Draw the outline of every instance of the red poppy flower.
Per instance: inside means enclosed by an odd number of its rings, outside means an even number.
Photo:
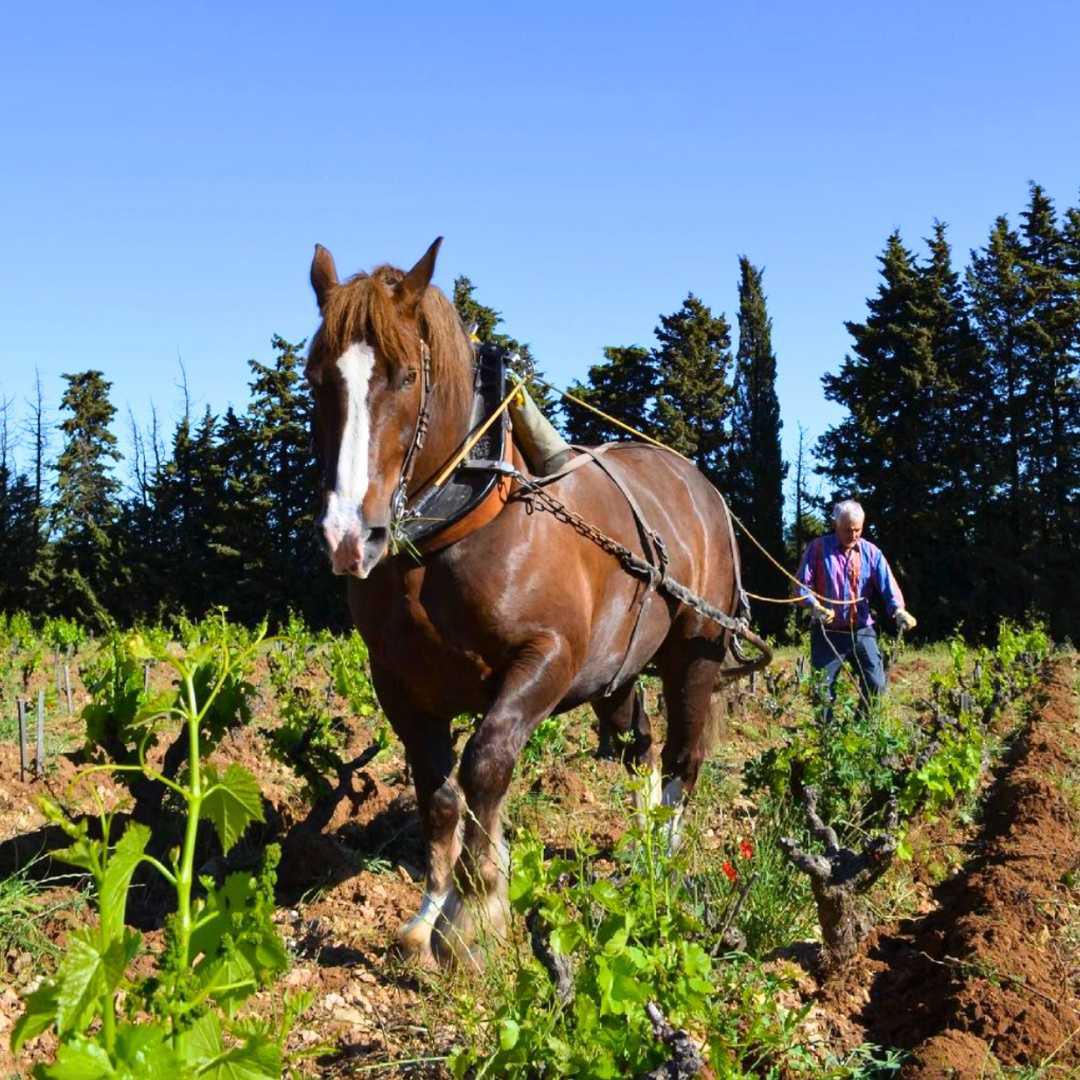
[[[734,882],[738,879],[738,874],[735,868],[729,861],[725,860],[722,865],[722,870],[726,877],[727,876],[730,881]]]
[[[739,852],[743,859],[751,859],[753,856],[753,846],[751,842],[745,838],[740,840],[739,845]]]

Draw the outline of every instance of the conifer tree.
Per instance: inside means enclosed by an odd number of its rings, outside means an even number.
[[[109,399],[110,384],[100,371],[92,370],[63,376],[68,385],[61,402],[61,411],[68,413],[59,425],[65,441],[56,465],[56,497],[52,507],[51,520],[55,539],[55,558],[59,610],[80,620],[101,625],[110,622],[109,609],[120,589],[116,576],[120,563],[114,526],[117,518],[119,484],[111,469],[120,456],[110,426],[115,410]]]
[[[649,350],[640,346],[608,346],[603,349],[604,361],[589,368],[587,384],[575,383],[568,388],[570,393],[646,435],[651,434],[653,407],[656,383],[655,359]],[[587,409],[565,400],[561,406],[564,430],[571,442],[584,445],[598,445],[606,442],[633,439],[632,434]]]
[[[723,315],[714,316],[709,307],[691,292],[677,312],[660,318],[660,325],[654,330],[659,343],[653,353],[658,372],[659,390],[654,423],[664,442],[693,461],[715,485],[723,489],[726,479],[727,421],[731,407],[732,388],[728,380],[731,363],[729,326]]]
[[[1080,591],[1075,568],[1076,548],[1077,440],[1078,436],[1076,342],[1077,327],[1080,323],[1080,295],[1077,281],[1070,277],[1069,242],[1059,227],[1053,203],[1040,185],[1031,184],[1029,205],[1024,211],[1019,276],[1027,302],[1026,318],[1019,327],[1018,340],[1021,362],[1029,388],[1026,422],[1030,436],[1030,495],[1035,505],[1033,537],[1039,541],[1029,561],[1034,580],[1035,605],[1051,616],[1051,631],[1061,636],[1076,622],[1069,614],[1080,604]]]
[[[925,278],[897,232],[892,234],[880,259],[882,280],[876,296],[868,300],[868,315],[863,323],[845,323],[855,343],[838,373],[823,376],[826,397],[847,408],[848,416],[819,439],[817,451],[821,471],[832,481],[835,497],[859,496],[867,507],[868,533],[881,540],[902,583],[907,600],[916,611],[929,612],[927,587],[934,551],[934,514],[928,496],[942,487],[944,463],[926,456],[932,438],[928,420],[937,384],[935,345],[925,309]]]
[[[510,355],[509,368],[525,382],[529,394],[540,409],[550,418],[555,411],[555,404],[549,391],[538,379],[544,380],[543,373],[537,366],[529,345],[521,342],[507,334],[496,329],[503,321],[501,314],[493,308],[480,303],[474,296],[475,286],[469,278],[463,275],[455,279],[453,289],[453,302],[465,328],[472,333],[479,342],[495,344],[507,350]]]
[[[783,461],[780,434],[782,426],[776,388],[776,359],[771,346],[771,323],[762,286],[762,272],[744,256],[739,258],[739,338],[736,356],[726,494],[736,514],[771,556],[781,563],[784,554],[783,485],[788,469]],[[784,580],[752,543],[743,544],[744,584],[749,591],[772,596],[784,594]],[[784,622],[784,613],[777,605],[763,605],[755,619],[766,633],[777,633]]]
[[[252,467],[249,509],[258,515],[258,536],[254,532],[248,536],[248,549],[261,563],[252,567],[253,578],[265,582],[261,604],[266,607],[268,595],[276,599],[270,610],[274,617],[282,618],[290,607],[323,624],[330,617],[331,591],[325,585],[325,576],[314,581],[314,575],[323,573],[325,559],[320,552],[315,529],[316,503],[319,479],[310,439],[313,403],[302,377],[302,342],[295,345],[275,334],[271,343],[276,355],[271,365],[249,361],[254,378],[251,384],[252,397],[245,420],[249,462]],[[340,597],[340,588],[334,587],[331,594]]]

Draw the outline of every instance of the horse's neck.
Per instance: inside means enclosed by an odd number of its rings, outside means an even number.
[[[462,366],[456,370],[436,376],[431,387],[428,426],[423,449],[417,461],[412,488],[418,489],[439,473],[461,447],[470,430],[474,395],[472,366]]]

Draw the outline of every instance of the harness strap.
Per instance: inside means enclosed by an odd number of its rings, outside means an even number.
[[[637,639],[646,600],[651,590],[661,585],[665,578],[668,560],[662,539],[649,526],[636,500],[624,481],[613,467],[589,447],[576,446],[584,455],[588,455],[612,482],[625,499],[630,509],[641,540],[644,555],[651,572],[643,580],[636,592],[633,604],[636,608],[634,619],[620,666],[604,690],[604,697],[610,696],[621,685],[629,670],[633,648]]]

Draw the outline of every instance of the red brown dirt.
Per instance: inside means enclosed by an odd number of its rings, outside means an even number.
[[[936,890],[937,908],[926,916],[879,930],[869,940],[864,954],[844,974],[821,989],[820,1004],[836,1021],[836,1034],[912,1051],[902,1074],[907,1080],[994,1075],[994,1062],[1004,1066],[1033,1066],[1050,1059],[1062,1075],[1080,1064],[1080,1049],[1074,1037],[1080,1028],[1080,998],[1073,968],[1058,943],[1078,899],[1067,883],[1080,862],[1075,818],[1064,789],[1080,758],[1080,737],[1072,664],[1059,662],[1048,678],[1030,722],[991,791],[981,841],[968,865]]]

